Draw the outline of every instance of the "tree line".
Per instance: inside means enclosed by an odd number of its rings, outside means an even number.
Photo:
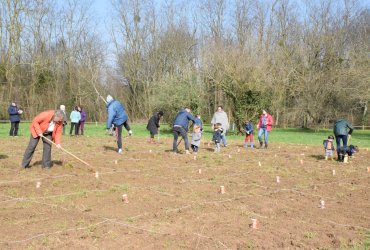
[[[211,117],[217,106],[221,104],[238,127],[247,119],[256,121],[264,107],[273,115],[276,125],[283,126],[319,127],[328,125],[337,117],[347,118],[357,125],[369,125],[368,105],[370,98],[370,8],[355,0],[321,0],[315,1],[291,0],[188,0],[159,3],[153,0],[111,0],[109,21],[95,19],[91,1],[70,0],[66,1],[48,0],[0,0],[0,73],[1,119],[7,119],[6,109],[11,101],[16,100],[25,111],[24,119],[30,119],[41,110],[58,107],[63,103],[70,111],[74,105],[82,105],[87,112],[87,121],[103,121],[106,116],[105,103],[100,99],[110,94],[125,104],[130,118],[134,122],[147,120],[154,111],[161,109],[165,112],[164,120],[170,122],[180,107],[189,106],[207,122]],[[97,24],[105,21],[110,35],[108,40],[98,32]]]

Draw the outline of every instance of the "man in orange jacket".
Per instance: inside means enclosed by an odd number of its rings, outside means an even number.
[[[30,127],[31,134],[30,141],[24,155],[22,163],[22,168],[28,168],[35,150],[41,137],[43,141],[43,146],[42,167],[49,168],[52,166],[51,155],[51,143],[44,138],[55,141],[57,148],[61,148],[60,144],[61,140],[64,115],[63,111],[59,110],[49,110],[43,112],[39,114],[34,118]]]

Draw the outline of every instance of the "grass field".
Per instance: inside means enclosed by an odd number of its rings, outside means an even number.
[[[323,129],[318,131],[311,129],[287,128],[284,129],[276,128],[269,134],[269,141],[274,142],[293,144],[302,144],[322,146],[322,141],[328,137],[328,135],[333,135],[333,130]],[[370,130],[355,130],[351,139],[350,143],[358,146],[361,148],[370,148]],[[85,135],[93,137],[106,137],[105,124],[103,123],[85,124]],[[149,137],[148,131],[146,129],[146,124],[132,124],[131,126],[135,136],[140,137]],[[171,128],[166,124],[162,126],[160,133],[160,138],[171,138],[173,137]],[[0,137],[7,138],[9,132],[10,124],[0,124]],[[29,136],[29,123],[21,123],[20,128],[20,135],[25,136]],[[207,138],[210,140],[212,137],[212,132],[211,127],[206,125],[204,128],[203,138]],[[232,133],[228,133],[228,139],[235,141],[243,141],[244,135],[235,135]],[[69,133],[70,126],[68,124],[66,128],[66,133]],[[258,131],[255,131],[255,141],[257,141],[257,135]]]

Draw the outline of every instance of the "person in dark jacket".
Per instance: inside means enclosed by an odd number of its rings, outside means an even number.
[[[150,138],[148,142],[151,143],[155,143],[154,138],[155,135],[158,134],[158,131],[160,127],[160,124],[159,124],[161,117],[163,117],[164,114],[163,111],[158,111],[160,112],[155,112],[149,120],[146,128],[150,133]]]
[[[340,155],[339,151],[341,146],[341,141],[343,142],[343,146],[346,147],[349,139],[353,131],[353,127],[347,120],[343,119],[337,119],[336,121],[335,119],[333,131],[335,136],[337,148],[336,147],[337,151],[338,160],[340,160]]]
[[[214,140],[215,146],[214,152],[219,153],[220,151],[220,144],[222,140],[222,136],[223,132],[222,124],[220,123],[216,123],[214,126],[214,130],[212,140],[213,142]]]
[[[23,112],[22,110],[18,108],[15,102],[12,102],[8,109],[9,117],[10,123],[11,121],[11,126],[10,130],[9,135],[15,137],[13,136],[18,136],[18,132],[20,120],[20,114],[24,113]]]
[[[184,140],[185,146],[185,150],[186,154],[190,154],[189,149],[189,144],[187,134],[189,123],[190,120],[194,123],[196,122],[195,118],[192,116],[190,108],[184,108],[178,112],[173,124],[173,133],[174,137],[173,146],[173,152],[176,153],[177,151],[177,142],[179,135],[181,135],[183,140]]]
[[[81,105],[79,108],[80,115],[81,113],[81,118],[79,122],[79,133],[80,135],[84,135],[84,127],[86,119],[86,113]]]
[[[116,134],[117,139],[118,151],[119,154],[122,154],[122,128],[126,122],[127,125],[128,117],[124,105],[119,102],[120,101],[114,100],[112,96],[108,95],[106,99],[107,103],[107,111],[108,115],[106,123],[106,129],[109,130],[113,124],[117,131],[117,136]]]
[[[338,152],[339,157],[338,160],[342,162],[344,161],[344,158],[346,155],[352,157],[354,153],[360,152],[358,146],[350,145],[348,146],[344,146],[340,147],[340,148]]]

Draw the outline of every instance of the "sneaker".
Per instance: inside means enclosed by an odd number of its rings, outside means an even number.
[[[121,152],[123,152],[121,148],[119,150],[118,148],[118,153],[121,154],[123,153]]]
[[[129,136],[132,136],[132,132],[133,134],[132,130],[129,130],[128,132]]]
[[[265,144],[265,149],[267,149],[268,148],[268,144]]]
[[[260,148],[262,148],[263,144],[263,142],[259,142],[260,144]]]

